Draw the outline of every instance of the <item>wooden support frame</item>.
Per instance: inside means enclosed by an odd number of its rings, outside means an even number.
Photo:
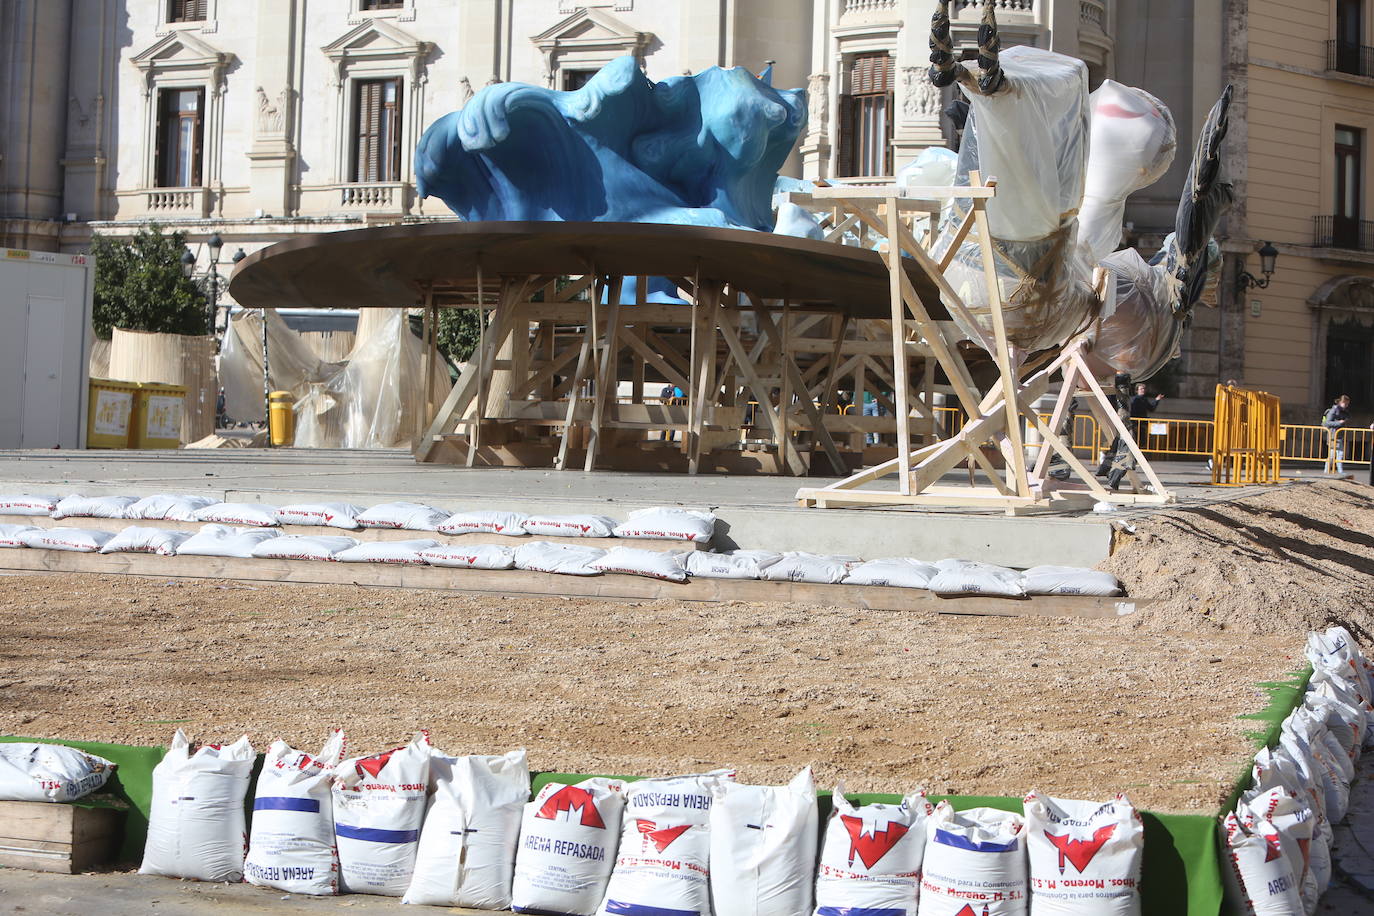
[[[1008,343],[986,209],[995,192],[995,183],[983,184],[976,172],[970,175],[971,187],[955,189],[857,188],[819,188],[804,202],[835,207],[829,223],[836,227],[861,225],[887,238],[886,261],[890,276],[892,378],[898,433],[898,456],[825,487],[802,487],[796,495],[802,506],[976,505],[999,508],[1011,513],[1074,499],[1130,503],[1165,503],[1173,500],[1121,422],[1083,360],[1080,343],[1028,378],[1021,378],[1019,356]],[[1058,434],[1070,400],[1081,388],[1089,394],[1089,406],[1100,423],[1127,440],[1142,474],[1149,480],[1151,493],[1118,494],[1107,491]],[[912,389],[907,376],[906,344],[908,314],[932,353],[923,367],[917,400],[929,407],[936,365],[943,369],[968,419],[957,433],[934,443],[934,414],[928,410],[927,444],[914,451],[911,446]],[[906,259],[914,260],[931,276],[947,309],[974,332],[975,341],[991,355],[999,373],[993,388],[981,399],[957,347],[958,338],[932,320],[906,275]],[[968,199],[969,209],[957,227],[955,241],[937,262],[903,219],[903,212],[922,208],[921,198],[943,200],[953,196]],[[985,332],[942,275],[958,248],[975,231],[988,293],[991,334]],[[1078,490],[1049,481],[1046,474],[1051,453],[1061,456],[1080,482]],[[1055,375],[1063,375],[1050,423],[1040,418],[1034,402],[1048,392]],[[971,468],[968,487],[950,487],[941,478],[963,462]],[[1022,429],[1034,430],[1039,436],[1033,470],[1029,469]],[[997,443],[1004,458],[1004,476],[999,473],[982,449],[989,442]],[[868,486],[896,473],[896,489],[879,489]],[[864,366],[859,382],[870,372],[882,375],[875,364]],[[976,484],[972,468],[979,469],[989,482]],[[796,203],[808,195],[793,194]]]

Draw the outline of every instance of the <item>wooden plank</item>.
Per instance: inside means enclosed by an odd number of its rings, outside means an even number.
[[[780,333],[768,309],[756,309],[760,327],[778,350],[778,356],[781,361],[784,378],[789,381],[789,387],[799,391],[805,391],[805,386],[802,382],[795,361],[784,350],[785,339]],[[813,425],[813,431],[832,463],[832,467],[837,470],[845,466],[833,438],[825,426],[820,414],[815,405],[809,398],[803,397],[800,402],[801,408]]]
[[[108,808],[88,808],[40,802],[0,801],[0,866],[18,867],[33,870],[71,874],[108,863],[112,859],[120,839],[123,812]]]
[[[610,280],[608,298],[609,303],[604,336],[602,340],[600,363],[595,386],[589,437],[584,463],[584,472],[593,471],[601,440],[603,419],[608,405],[614,396],[617,384],[616,370],[619,350],[617,341],[621,307],[620,301],[624,277],[616,276]]]
[[[888,263],[890,286],[890,300],[894,393],[896,400],[898,477],[900,493],[907,494],[911,493],[911,479],[907,472],[911,444],[908,363],[904,345],[905,332],[902,281],[904,277],[903,251],[899,239],[900,214],[897,208],[895,197],[889,197],[886,202],[889,240]]]
[[[697,578],[682,584],[632,576],[610,575],[592,577],[560,576],[516,570],[495,571],[357,564],[215,558],[166,558],[148,555],[104,555],[51,551],[17,550],[0,552],[0,561],[7,569],[34,572],[118,574],[164,578],[222,579],[282,583],[350,584],[368,587],[393,587],[448,590],[503,595],[547,595],[552,591],[572,597],[645,600],[670,599],[705,602],[764,601],[898,611],[925,611],[949,614],[1009,616],[1068,616],[1094,618],[1113,618],[1132,613],[1143,600],[1039,596],[1027,599],[976,597],[941,598],[923,590],[883,587]]]
[[[757,403],[756,414],[761,411],[766,419],[777,446],[780,464],[795,476],[802,476],[806,470],[804,461],[790,440],[781,435],[783,428],[780,416],[769,398],[769,390],[757,373],[756,366],[750,354],[746,352],[734,323],[738,320],[738,309],[722,310],[719,330],[746,385],[753,394]]]
[[[995,196],[995,190],[987,187],[962,187],[906,186],[893,184],[869,186],[841,185],[829,187],[818,187],[808,193],[816,200],[842,200],[846,199],[877,200],[897,199],[905,204],[928,203],[938,206],[948,199],[990,199]]]

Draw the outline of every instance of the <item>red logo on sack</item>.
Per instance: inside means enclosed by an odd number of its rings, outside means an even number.
[[[1072,864],[1080,874],[1083,872],[1108,839],[1113,835],[1116,824],[1111,824],[1095,831],[1091,840],[1070,839],[1068,835],[1044,834],[1050,843],[1059,850],[1059,860],[1058,864],[1060,875],[1064,874],[1066,867],[1066,861]]]
[[[853,866],[856,853],[865,867],[870,869],[885,856],[908,831],[910,827],[896,823],[889,823],[884,830],[865,834],[863,830],[863,820],[858,817],[842,815],[840,819],[850,836],[849,866]]]
[[[360,777],[365,772],[375,778],[379,776],[381,770],[387,763],[393,754],[402,748],[397,748],[371,757],[360,759],[357,764],[358,773]]]
[[[690,824],[658,829],[654,821],[636,819],[637,830],[654,845],[657,851],[661,853],[679,837],[690,828]]]
[[[981,914],[974,910],[971,904],[966,904],[963,908],[956,913],[955,916],[988,916],[989,912],[988,904],[985,903]]]
[[[560,812],[578,812],[577,821],[583,826],[604,829],[605,825],[594,803],[592,794],[584,789],[573,786],[567,786],[548,797],[535,815],[538,818],[555,820]],[[568,820],[575,819],[569,816]]]
[[[1266,847],[1266,862],[1273,861],[1280,858],[1282,854],[1280,843],[1280,835],[1276,833],[1265,835]]]

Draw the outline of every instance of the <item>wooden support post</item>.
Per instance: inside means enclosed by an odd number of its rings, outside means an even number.
[[[740,314],[738,309],[732,308],[721,312],[720,332],[748,389],[752,392],[757,405],[756,413],[761,412],[767,421],[769,428],[777,444],[780,464],[792,476],[802,476],[805,472],[804,462],[790,440],[781,435],[782,427],[779,411],[774,407],[769,396],[770,390],[757,371],[757,364],[744,347],[739,335],[736,323]]]
[[[593,471],[601,441],[603,419],[615,396],[617,385],[618,329],[620,321],[623,276],[611,277],[608,289],[609,302],[601,352],[599,371],[597,375],[587,449],[584,464],[584,472]]]
[[[1029,483],[1026,475],[1018,406],[1015,396],[1018,381],[1012,366],[1002,307],[1002,302],[986,209],[986,200],[976,199],[972,201],[979,240],[985,282],[987,286],[988,306],[993,326],[995,350],[992,354],[1000,373],[1007,417],[1005,433],[1011,449],[1007,464],[1008,483],[1019,496],[1030,496]],[[982,184],[977,170],[970,172],[970,184],[976,187]]]
[[[484,281],[480,252],[476,260],[477,286],[477,314],[479,321],[479,331],[477,375],[476,408],[472,424],[468,429],[468,450],[465,463],[468,468],[473,467],[480,441],[487,382],[487,371],[485,338],[487,321],[484,305]]]
[[[905,349],[905,334],[902,280],[904,276],[903,254],[900,239],[900,216],[896,198],[887,198],[888,241],[888,263],[890,278],[890,307],[894,368],[894,393],[896,401],[898,480],[900,492],[905,495],[911,494],[911,480],[908,471],[908,456],[911,448],[910,437],[910,416],[907,355]]]
[[[790,388],[805,392],[805,387],[801,380],[800,373],[791,355],[784,346],[777,326],[767,309],[756,307],[756,313],[760,327],[770,342],[779,352],[782,377],[787,380]],[[817,438],[829,457],[834,468],[843,468],[844,464],[832,436],[826,427],[819,411],[809,397],[804,397],[798,402],[803,413],[811,424],[813,433]],[[784,409],[791,405],[781,404]]]
[[[595,310],[594,305],[589,305],[589,316],[585,325],[576,368],[571,379],[566,415],[555,465],[558,470],[566,470],[569,444],[569,435],[573,428],[576,415],[578,386],[588,370],[588,365],[592,358],[593,342],[596,334],[595,319]],[[592,284],[592,304],[599,295],[598,284]]]

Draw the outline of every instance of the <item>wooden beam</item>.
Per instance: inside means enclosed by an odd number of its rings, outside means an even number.
[[[603,420],[607,408],[615,394],[618,380],[616,371],[618,362],[619,346],[617,341],[621,310],[621,294],[624,277],[616,276],[611,279],[608,295],[608,308],[604,334],[601,338],[601,359],[594,392],[593,408],[588,441],[584,463],[584,472],[593,471],[600,444]]]
[[[762,411],[777,445],[780,464],[795,476],[801,476],[806,470],[804,462],[792,443],[781,435],[782,422],[769,397],[769,391],[758,375],[755,364],[746,351],[735,327],[740,311],[733,309],[723,310],[719,324],[720,332],[746,385],[753,393],[757,405],[756,412]]]
[[[762,329],[771,340],[774,347],[778,348],[778,355],[783,367],[783,377],[788,381],[789,387],[802,391],[806,391],[795,362],[785,350],[783,338],[767,309],[760,309],[755,311]],[[831,434],[826,428],[815,405],[807,396],[799,400],[803,410],[813,424],[815,435],[826,452],[836,470],[846,467]]]

